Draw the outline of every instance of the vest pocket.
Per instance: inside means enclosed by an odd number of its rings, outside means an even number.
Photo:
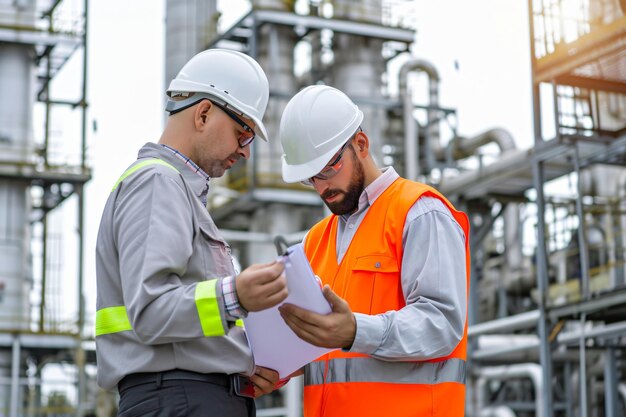
[[[395,257],[379,254],[368,255],[357,258],[352,269],[352,276],[348,282],[346,294],[349,298],[352,311],[370,314],[377,314],[398,308],[396,296],[399,288],[399,270]]]

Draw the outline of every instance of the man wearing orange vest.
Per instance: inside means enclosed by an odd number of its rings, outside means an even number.
[[[467,298],[469,282],[469,223],[466,215],[456,209],[436,190],[426,185],[401,178],[392,167],[378,168],[369,151],[369,138],[361,129],[364,114],[344,93],[331,87],[318,85],[305,88],[290,100],[282,116],[279,135],[284,149],[282,172],[285,182],[300,182],[313,187],[333,214],[314,225],[305,238],[305,251],[314,271],[324,282],[323,293],[332,306],[331,314],[321,315],[287,304],[280,307],[281,315],[293,331],[304,340],[318,346],[338,349],[305,366],[304,410],[306,417],[462,416],[464,412],[467,329]]]

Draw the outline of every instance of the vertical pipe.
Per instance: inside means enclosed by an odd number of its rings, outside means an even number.
[[[88,14],[89,12],[89,0],[84,0],[84,28],[82,40],[83,43],[82,48],[83,46],[82,91],[81,104],[82,110],[81,133],[81,166],[83,174],[86,170],[86,156],[87,148],[86,144],[87,126],[87,88],[88,80],[87,76],[88,72],[88,37],[87,39],[89,18]]]
[[[406,91],[400,94],[403,94],[403,113],[405,137],[404,143],[405,149],[404,155],[405,157],[405,178],[416,182],[419,172],[419,153],[417,125],[416,121],[413,117],[413,104],[411,91],[407,82]]]
[[[610,346],[605,349],[604,372],[605,403],[605,417],[618,417],[617,408],[618,401],[617,394],[618,392],[617,387],[618,383],[617,378],[617,364],[615,348]]]
[[[258,169],[259,150],[257,145],[251,148],[249,160],[247,162],[250,166],[246,173],[248,180],[248,189],[253,190],[256,188],[256,176]],[[258,57],[258,50],[259,46],[257,42],[260,35],[260,28],[254,13],[252,16],[252,35],[249,41],[249,55],[256,60]]]
[[[42,221],[42,254],[41,277],[41,301],[39,311],[39,331],[44,333],[45,327],[44,323],[45,321],[45,314],[47,278],[47,256],[48,246],[47,242],[48,232],[48,223],[47,212],[44,210]]]
[[[11,381],[10,409],[9,416],[12,417],[18,417],[19,391],[19,383],[21,348],[19,337],[18,335],[13,335],[12,352]]]
[[[535,33],[534,23],[533,0],[528,0],[528,10],[530,45],[531,80],[532,90],[533,123],[535,144],[542,141],[542,132],[540,110],[540,96],[539,85],[537,84],[535,75],[536,69]]]
[[[584,327],[586,322],[586,313],[582,312],[580,319],[580,324],[581,328],[579,342],[579,354],[580,382],[580,392],[579,415],[582,417],[587,417],[588,413],[587,396],[586,362],[586,358],[585,331]]]
[[[50,122],[51,114],[50,91],[51,67],[50,51],[46,59],[46,75],[45,98],[45,115],[44,134],[43,157],[44,167],[47,168],[49,167],[48,153],[50,137]],[[50,26],[52,29],[53,20],[50,14]]]
[[[75,186],[78,199],[78,237],[79,241],[78,246],[79,250],[78,259],[78,308],[79,306],[77,339],[76,364],[78,371],[78,398],[77,417],[82,417],[86,400],[86,385],[85,362],[85,356],[82,343],[82,335],[85,323],[84,286],[84,221],[85,201],[83,184]]]
[[[537,250],[536,248],[538,296],[540,316],[538,327],[538,331],[540,339],[539,353],[542,370],[544,395],[543,412],[544,417],[553,417],[552,376],[552,362],[549,335],[550,328],[549,319],[546,314],[546,305],[548,289],[547,256],[545,237],[545,200],[543,187],[544,179],[543,162],[537,160],[533,162],[533,181],[537,196]]]
[[[544,417],[553,417],[552,374],[552,365],[550,343],[548,338],[549,332],[549,323],[546,314],[546,297],[548,284],[547,263],[547,254],[545,240],[545,203],[543,187],[544,180],[543,161],[533,161],[533,181],[537,196],[537,247],[536,251],[537,267],[537,281],[538,285],[540,318],[538,325],[538,331],[540,338],[540,361],[542,366],[543,388],[545,390],[543,408]],[[528,8],[531,73],[533,116],[534,140],[535,144],[539,144],[543,141],[542,136],[540,109],[540,89],[535,77],[536,69],[535,33],[534,23],[533,0],[528,0]]]
[[[579,219],[578,234],[579,251],[581,270],[581,282],[582,296],[583,300],[587,300],[590,295],[590,290],[589,286],[590,282],[589,269],[589,257],[587,245],[585,215],[582,204],[582,196],[583,190],[582,181],[580,181],[581,175],[578,145],[574,143],[574,151],[573,162],[577,178],[576,212]]]
[[[84,189],[82,184],[76,186],[76,190],[78,199],[78,247],[79,251],[78,258],[78,320],[76,362],[78,373],[77,417],[82,417],[86,400],[86,380],[84,354],[82,344],[82,336],[85,319],[85,310],[83,293],[84,289],[84,214],[85,207],[84,196]],[[82,129],[81,133],[82,139],[81,165],[83,173],[86,171],[86,156],[87,148],[86,144],[87,130],[87,119],[88,47],[87,38],[89,26],[89,0],[84,0],[83,64],[82,107]]]
[[[613,282],[613,287],[615,288],[624,286],[626,282],[624,275],[624,238],[622,228],[623,223],[621,219],[626,218],[620,211],[620,202],[624,197],[611,204],[611,215],[613,219],[614,253],[614,266],[612,270],[612,273],[614,277]],[[621,191],[615,194],[621,196]],[[626,174],[622,177],[626,179]]]
[[[564,367],[564,395],[565,413],[565,417],[574,417],[573,406],[573,398],[572,391],[573,393],[572,380],[572,366],[570,362],[565,362]]]
[[[558,140],[561,136],[561,126],[560,111],[558,95],[558,87],[555,81],[553,79],[551,83],[553,92],[553,110],[554,114],[555,132],[555,138]]]

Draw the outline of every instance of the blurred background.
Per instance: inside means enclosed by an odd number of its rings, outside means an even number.
[[[269,76],[271,95],[265,122],[274,140],[282,111],[289,98],[301,88],[314,83],[330,84],[346,92],[366,114],[363,128],[372,141],[372,150],[379,165],[393,165],[402,176],[434,185],[470,216],[472,262],[466,414],[470,416],[626,416],[625,338],[626,332],[625,238],[626,234],[626,0],[359,0],[229,0],[109,0],[0,0],[0,417],[79,416],[114,416],[117,394],[101,391],[95,383],[94,321],[95,307],[95,236],[109,190],[145,142],[158,140],[164,121],[165,89],[182,65],[197,52],[214,46],[239,50],[256,58]],[[251,159],[237,164],[225,177],[211,182],[210,210],[241,267],[275,258],[274,238],[279,234],[289,243],[298,242],[309,227],[325,215],[321,200],[310,189],[281,182],[279,141],[254,145]],[[258,400],[259,416],[301,417],[301,380],[295,379],[282,389]]]

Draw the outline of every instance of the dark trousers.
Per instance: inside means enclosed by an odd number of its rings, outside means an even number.
[[[129,383],[129,377],[122,380],[119,385],[120,397],[118,417],[135,417],[139,416],[152,417],[194,417],[198,416],[217,417],[254,417],[256,413],[254,399],[236,395],[226,374],[223,384],[221,380],[212,382],[193,379],[173,379],[160,377],[169,373],[155,373],[155,374],[135,374],[144,377],[130,380],[140,383]],[[145,375],[154,375],[153,379]]]

